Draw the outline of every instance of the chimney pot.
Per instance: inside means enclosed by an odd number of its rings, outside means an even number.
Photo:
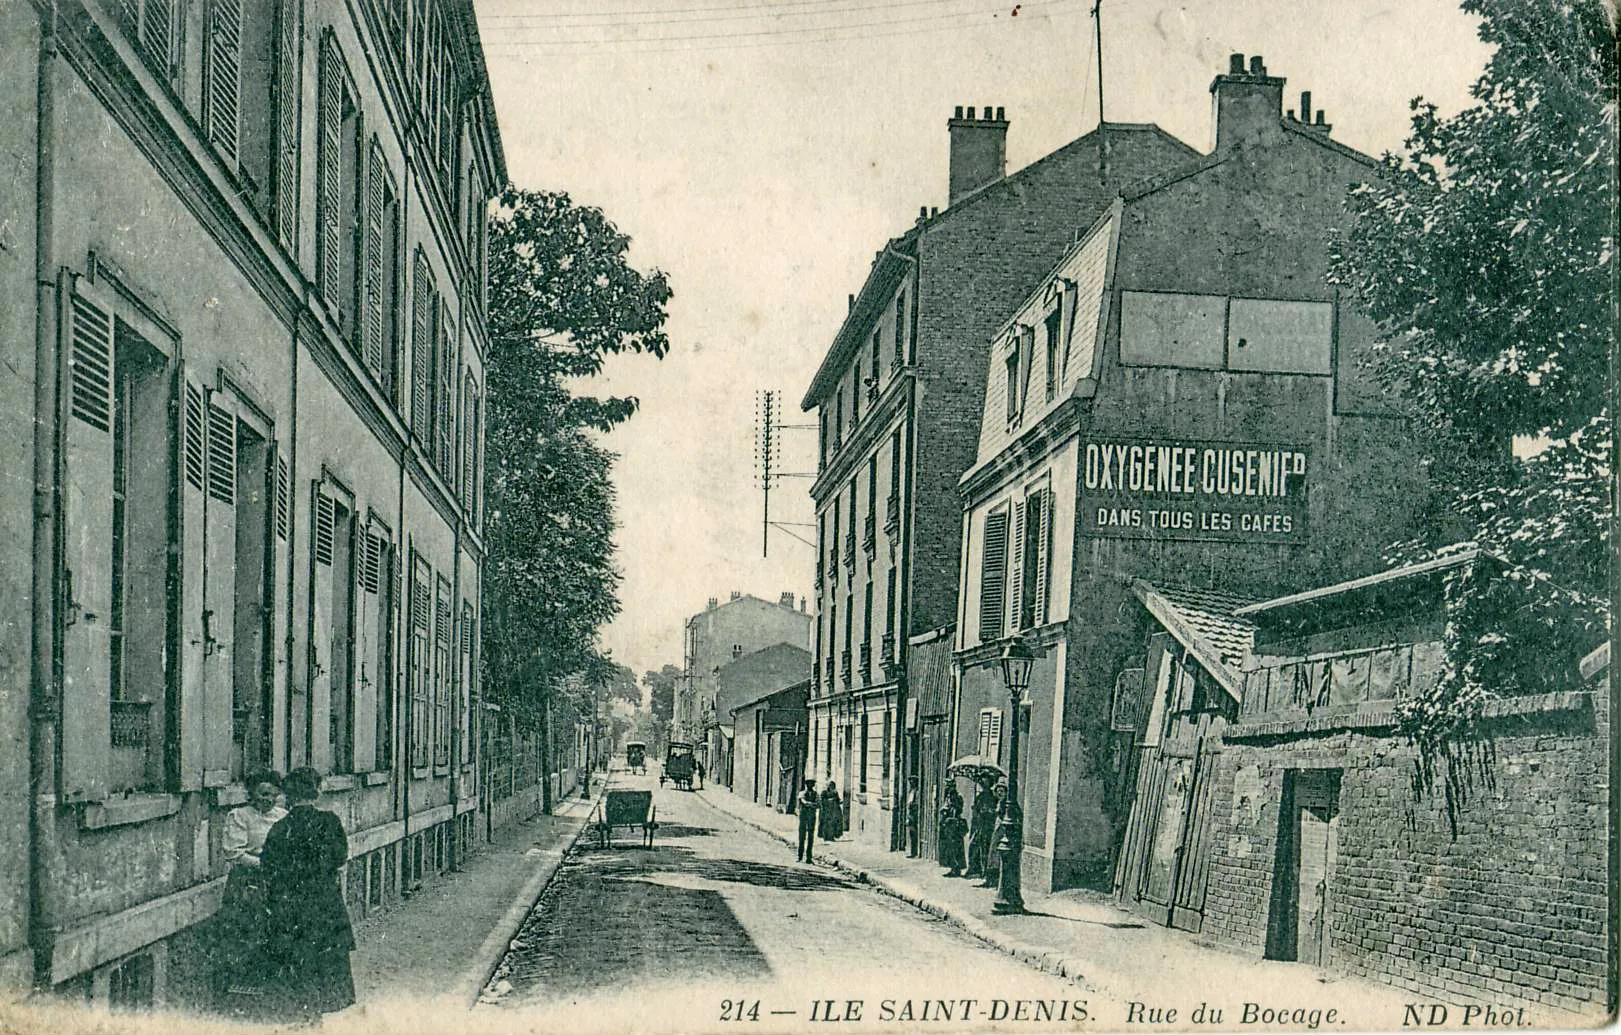
[[[930,219],[938,215],[938,207],[933,207],[931,206],[929,210]]]
[[[996,121],[1005,121],[1005,108],[999,105],[996,109]]]
[[[964,114],[964,109],[962,105],[955,106],[953,118],[958,119],[962,119]]]
[[[1315,124],[1319,126],[1325,125],[1324,113],[1322,110],[1318,110],[1315,114]]]
[[[1251,75],[1258,76],[1266,76],[1266,69],[1261,55],[1252,55],[1249,60],[1249,71]]]
[[[741,592],[736,590],[732,590],[730,596],[730,600],[734,601],[739,600],[741,596]]]
[[[779,597],[779,605],[792,609],[794,605],[795,595],[791,592],[783,592]]]
[[[1310,91],[1302,91],[1300,98],[1300,110],[1301,116],[1300,121],[1305,122],[1311,122],[1312,118],[1311,95]]]
[[[1289,121],[1294,122],[1299,121],[1296,117],[1295,110],[1290,109],[1286,112],[1286,116]]]
[[[928,210],[927,206],[920,206],[919,217],[917,217],[921,220],[928,218]]]
[[[853,304],[856,296],[852,293],[848,295],[847,302],[847,310],[853,310]]]
[[[1244,74],[1245,68],[1245,56],[1241,53],[1233,53],[1230,57],[1229,74]]]
[[[714,597],[709,597],[707,604],[707,609],[712,610],[718,606],[718,598]]]
[[[976,117],[976,108],[970,105],[966,110],[966,120],[973,121]]]
[[[1003,178],[1006,170],[1006,122],[998,117],[1001,113],[991,106],[983,107],[983,118],[976,118],[977,107],[966,107],[966,119],[949,123],[948,204],[953,204],[965,195]]]

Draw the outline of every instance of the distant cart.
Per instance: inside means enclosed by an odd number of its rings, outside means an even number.
[[[627,742],[625,748],[627,769],[639,774],[645,774],[646,762],[646,744],[641,742]]]
[[[660,787],[667,780],[672,781],[678,789],[691,791],[695,765],[692,744],[687,742],[670,742],[660,776]]]

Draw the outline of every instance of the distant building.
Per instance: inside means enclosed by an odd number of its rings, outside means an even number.
[[[731,772],[733,792],[746,799],[782,811],[794,811],[797,791],[803,774],[808,678],[744,702],[731,710],[733,731]]]
[[[486,348],[486,203],[506,175],[472,4],[466,0],[121,0],[0,3],[7,69],[0,77],[0,152],[8,156],[8,189],[0,198],[0,481],[0,736],[0,987],[37,986],[106,1006],[206,1003],[211,958],[198,926],[218,909],[227,877],[220,839],[227,811],[247,797],[240,780],[255,769],[316,766],[350,841],[343,891],[356,917],[386,906],[473,847],[479,831],[477,664],[482,568],[482,435]]]
[[[982,749],[1007,759],[1013,716],[995,659],[1007,637],[1022,634],[1040,650],[1021,731],[1026,880],[1036,888],[1110,887],[1127,815],[1130,735],[1112,726],[1112,703],[1141,659],[1133,580],[1223,594],[1242,602],[1378,567],[1381,548],[1413,526],[1426,494],[1407,427],[1384,408],[1357,363],[1374,341],[1374,326],[1326,278],[1329,228],[1342,224],[1349,187],[1376,174],[1373,160],[1334,141],[1321,117],[1310,123],[1282,110],[1283,79],[1234,54],[1232,69],[1213,80],[1216,151],[1123,191],[1048,271],[994,333],[980,405],[978,458],[962,479],[962,590],[956,628],[958,754]]]
[[[714,705],[716,720],[711,746],[710,780],[718,784],[733,788],[733,746],[734,734],[733,713],[735,709],[766,694],[806,680],[809,676],[811,655],[804,647],[782,643],[743,656],[721,667],[716,674],[716,694]]]
[[[716,710],[717,672],[732,661],[770,646],[788,644],[804,649],[809,648],[812,619],[805,609],[805,602],[784,591],[775,603],[735,591],[725,604],[711,597],[705,610],[694,615],[685,622],[683,671],[675,694],[671,739],[693,742],[699,757],[712,772],[722,749],[720,732],[721,716]]]
[[[993,333],[1085,228],[1107,209],[1122,185],[1187,164],[1199,153],[1153,125],[1109,123],[1010,175],[1004,175],[1008,123],[1001,108],[958,109],[948,123],[950,146],[948,208],[922,212],[915,226],[883,245],[801,402],[816,413],[820,431],[818,476],[812,487],[817,523],[815,671],[810,706],[809,776],[836,781],[850,792],[853,836],[898,847],[905,830],[893,809],[920,757],[916,728],[905,727],[909,638],[952,623],[957,607],[960,508],[955,485],[974,460],[987,358]]]

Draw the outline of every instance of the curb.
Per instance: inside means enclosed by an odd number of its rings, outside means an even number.
[[[888,896],[904,902],[922,912],[949,923],[985,944],[1041,972],[1060,977],[1077,984],[1084,984],[1084,967],[1082,961],[1058,955],[1053,950],[1030,945],[993,929],[978,917],[929,900],[915,887],[874,875],[867,870],[821,851],[812,853],[815,861],[836,869]],[[792,848],[795,842],[785,835],[748,817],[734,812],[702,796],[701,800],[708,806]]]
[[[547,857],[519,890],[508,908],[473,955],[473,961],[447,992],[469,1010],[476,1006],[483,991],[508,951],[511,942],[534,907],[561,867],[565,858],[591,826],[589,817],[601,802],[612,780],[611,775],[601,783],[586,811],[586,820],[556,848],[547,850]]]

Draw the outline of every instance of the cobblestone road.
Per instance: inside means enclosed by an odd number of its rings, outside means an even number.
[[[1019,1030],[1074,1030],[1083,990],[995,953],[955,929],[825,868],[795,863],[791,849],[684,793],[620,775],[614,786],[653,786],[660,828],[652,851],[622,833],[606,851],[587,840],[568,859],[523,926],[491,984],[482,1009],[531,1013],[543,1029],[706,1030],[725,1029],[727,1013],[744,1015],[737,1025],[745,1030],[802,1030],[830,1012],[864,1031],[925,1026],[946,1030],[974,1030],[998,1012],[1021,1012]]]

